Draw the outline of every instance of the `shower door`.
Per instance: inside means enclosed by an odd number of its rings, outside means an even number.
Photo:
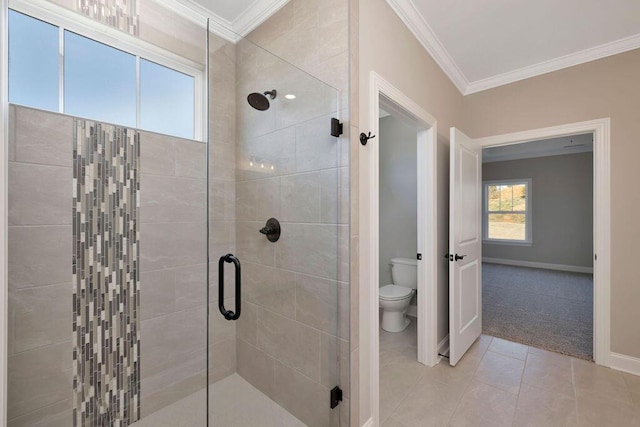
[[[338,91],[245,38],[215,35],[166,6],[173,2],[150,0],[121,1],[85,0],[74,2],[12,0],[9,28],[10,82],[8,192],[8,426],[226,426],[346,425],[348,392],[348,149],[335,121],[341,114]],[[219,265],[224,266],[224,286],[219,287]]]
[[[338,117],[338,91],[248,40],[240,38],[232,45],[210,32],[210,104],[209,175],[211,192],[210,221],[210,294],[212,302],[209,313],[209,426],[260,426],[327,426],[340,424],[340,410],[346,415],[344,403],[337,407],[338,395],[347,385],[348,323],[338,315],[348,307],[346,268],[347,234],[345,183],[346,168],[342,138],[332,135],[332,119]],[[239,259],[241,275],[241,297],[239,306],[236,300],[236,277],[234,265],[223,261],[225,310],[240,311],[238,320],[226,320],[217,301],[219,294],[218,262],[228,253]],[[340,135],[334,120],[334,135]]]

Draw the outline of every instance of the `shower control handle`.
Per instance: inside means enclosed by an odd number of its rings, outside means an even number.
[[[260,233],[265,235],[272,234],[275,230],[270,227],[265,226],[259,230]]]
[[[265,226],[258,231],[262,234],[265,235],[270,242],[276,242],[280,239],[281,229],[280,224],[278,220],[274,218],[269,218],[267,221]]]
[[[227,320],[236,320],[240,317],[241,309],[241,265],[239,259],[232,254],[227,254],[219,258],[219,270],[218,306],[221,313]],[[224,269],[225,263],[233,263],[235,267],[235,311],[227,310],[224,305]]]

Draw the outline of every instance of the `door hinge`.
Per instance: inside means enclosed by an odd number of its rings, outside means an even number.
[[[594,254],[594,260],[597,261],[597,254]]]
[[[332,118],[331,121],[331,135],[335,137],[338,137],[343,134],[343,124],[336,118]]]
[[[417,255],[417,260],[422,260],[422,255],[423,254],[419,253]]]
[[[335,386],[330,392],[330,405],[331,409],[333,409],[338,406],[339,402],[343,400],[343,391],[337,386]]]

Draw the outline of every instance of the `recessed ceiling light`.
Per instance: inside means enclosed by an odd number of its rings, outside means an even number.
[[[297,97],[293,94],[286,94],[285,97],[287,99],[292,100],[296,98]]]

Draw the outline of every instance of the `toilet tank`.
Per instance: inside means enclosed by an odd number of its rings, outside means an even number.
[[[403,258],[399,257],[391,259],[393,284],[413,289],[417,289],[417,260],[408,258]]]

